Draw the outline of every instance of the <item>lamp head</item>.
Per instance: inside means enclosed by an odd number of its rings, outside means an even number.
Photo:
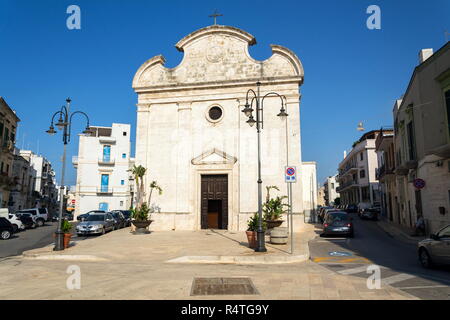
[[[241,111],[248,117],[250,117],[253,111],[253,110],[248,103],[248,101],[245,105],[244,109]]]
[[[281,118],[281,119],[285,119],[288,115],[286,112],[286,109],[285,111],[284,106],[282,106],[280,110],[280,112],[277,116]]]
[[[88,125],[82,133],[88,135],[92,133],[91,129]]]
[[[249,127],[253,127],[256,122],[251,114],[250,115],[250,116],[248,120],[246,122],[251,126]]]
[[[56,132],[53,125],[52,124],[49,128],[49,130],[45,131],[49,134],[52,135],[56,134]]]

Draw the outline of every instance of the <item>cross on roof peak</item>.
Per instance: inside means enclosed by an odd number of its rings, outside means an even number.
[[[217,10],[217,8],[212,15],[209,15],[209,17],[213,17],[214,19],[214,25],[218,24],[216,22],[217,17],[223,16],[223,14],[219,14]]]

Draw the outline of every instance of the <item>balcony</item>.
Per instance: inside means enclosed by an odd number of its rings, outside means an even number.
[[[112,195],[113,193],[113,188],[109,188],[108,186],[102,186],[97,188],[97,192],[95,193],[99,194],[108,195]]]
[[[98,164],[101,165],[113,165],[115,164],[115,160],[113,158],[101,157],[98,160]]]
[[[387,168],[386,165],[382,165],[382,166],[376,169],[376,180],[383,181],[385,177],[386,177],[389,175],[393,175],[394,173],[394,168]]]
[[[73,156],[72,159],[72,163],[75,168],[77,168],[79,160],[78,156]]]
[[[358,187],[359,186],[358,181],[354,180],[347,182],[343,184],[340,184],[340,186],[336,188],[336,192],[340,193],[341,192],[349,188],[356,187]]]
[[[99,142],[101,143],[110,144],[114,144],[116,143],[116,139],[115,137],[107,136],[99,136],[98,139],[99,137]]]

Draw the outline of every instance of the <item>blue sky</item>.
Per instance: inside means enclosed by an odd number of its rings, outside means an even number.
[[[60,107],[69,95],[72,99],[72,108],[87,112],[95,125],[110,126],[112,122],[132,123],[134,132],[136,119],[135,105],[137,98],[131,87],[132,76],[143,62],[158,54],[163,54],[167,61],[166,66],[174,68],[181,60],[182,54],[174,48],[175,43],[190,32],[212,24],[212,19],[207,16],[217,8],[223,15],[217,23],[241,28],[256,37],[258,44],[250,48],[251,56],[260,60],[268,58],[271,54],[269,44],[280,44],[293,50],[302,61],[305,71],[305,81],[302,87],[301,117],[303,160],[318,162],[318,179],[321,183],[326,176],[334,174],[343,154],[361,134],[356,130],[357,122],[363,121],[366,130],[375,129],[392,124],[392,108],[394,101],[403,94],[413,70],[418,62],[418,51],[423,48],[439,49],[445,42],[444,30],[450,31],[450,0],[412,1],[401,0],[391,1],[360,0],[322,1],[218,1],[70,0],[34,1],[0,0],[0,93],[21,118],[17,138],[17,146],[38,151],[52,162],[60,179],[62,144],[60,135],[51,137],[45,133],[52,113]],[[76,3],[81,9],[81,30],[67,30],[66,25],[66,7]],[[366,29],[366,8],[373,3],[381,7],[381,30]],[[76,133],[83,131],[84,121],[80,116],[73,129],[73,138],[68,150],[69,159],[77,154],[78,140]],[[69,162],[67,166],[67,184],[75,184],[76,172]]]

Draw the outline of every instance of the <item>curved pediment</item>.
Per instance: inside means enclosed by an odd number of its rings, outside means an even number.
[[[248,47],[257,43],[255,38],[248,33],[237,28],[226,26],[214,25],[196,31],[183,38],[176,44],[176,48],[184,54],[182,62],[176,68],[168,68],[164,67],[165,60],[163,56],[159,55],[148,60],[138,69],[133,80],[133,88],[137,90],[147,88],[173,87],[179,85],[189,86],[214,82],[214,83],[262,79],[292,79],[302,84],[304,72],[301,62],[291,50],[278,45],[271,45],[272,55],[269,59],[262,61],[255,60],[248,54]]]

